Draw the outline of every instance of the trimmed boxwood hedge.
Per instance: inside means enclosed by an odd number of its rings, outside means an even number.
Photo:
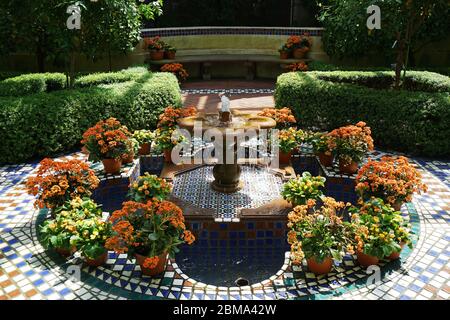
[[[0,163],[14,163],[37,157],[51,156],[71,149],[79,144],[83,132],[98,121],[112,116],[117,118],[131,129],[156,128],[158,117],[168,105],[181,106],[181,96],[178,81],[174,75],[167,73],[147,73],[139,82],[135,81],[89,88],[57,91],[50,93],[42,93],[18,98],[8,97],[0,97]]]
[[[119,83],[129,81],[137,81],[141,78],[146,79],[142,77],[149,73],[146,67],[133,67],[127,69],[116,72],[96,73],[81,76],[75,79],[74,86],[78,88],[90,87],[95,86],[102,84],[106,84]]]
[[[0,81],[0,96],[21,96],[43,92],[49,92],[66,88],[66,76],[61,73],[36,73],[34,74],[25,74]]]
[[[282,74],[278,79],[275,92],[276,107],[291,107],[299,121],[299,125],[305,128],[314,128],[322,130],[331,130],[340,126],[363,120],[371,127],[376,144],[379,147],[428,156],[450,156],[450,78],[429,72],[409,72],[407,80],[407,87],[411,90],[376,89],[383,88],[392,81],[393,72],[317,72],[295,73]],[[434,90],[438,92],[429,92]]]

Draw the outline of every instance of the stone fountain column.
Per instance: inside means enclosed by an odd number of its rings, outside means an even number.
[[[216,164],[213,169],[213,175],[215,179],[211,184],[212,189],[219,192],[226,193],[233,193],[238,191],[242,188],[243,184],[240,180],[241,171],[241,167],[237,162],[237,138],[234,134],[232,143],[228,144],[227,141],[223,141],[222,151],[223,163]],[[232,159],[232,163],[226,163],[228,159],[226,159],[229,154],[233,155]]]

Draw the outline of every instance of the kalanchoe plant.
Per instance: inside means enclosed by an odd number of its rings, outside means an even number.
[[[167,199],[171,192],[172,186],[164,179],[160,178],[155,175],[150,175],[147,171],[145,174],[137,179],[137,181],[132,184],[128,195],[130,199],[136,202],[145,203],[150,200],[155,199],[161,201]]]
[[[278,146],[281,152],[288,153],[299,147],[299,131],[292,127],[291,128],[280,130],[278,134]]]
[[[72,238],[79,252],[86,258],[94,260],[103,255],[104,255],[107,250],[105,247],[106,240],[111,236],[111,222],[105,221],[99,216],[89,218],[76,221],[77,235]]]
[[[360,163],[368,152],[374,150],[373,140],[371,136],[371,129],[367,127],[365,122],[360,121],[355,125],[350,125],[336,129],[329,133],[330,139],[329,147],[335,152],[337,157],[345,163],[349,164],[352,162]]]
[[[177,145],[186,141],[186,138],[182,135],[180,135],[174,134],[177,129],[173,128],[174,129],[157,129],[155,133],[156,134],[155,141],[155,147],[156,151],[161,152],[169,150],[171,150]]]
[[[328,155],[331,156],[333,150],[331,150],[329,144],[330,140],[330,136],[326,133],[319,132],[315,133],[309,134],[308,141],[312,146],[313,150],[316,154],[323,153]]]
[[[150,145],[155,138],[155,133],[150,130],[146,130],[145,129],[141,130],[135,130],[132,136],[138,143],[139,146],[146,143],[150,143]]]
[[[352,231],[351,225],[347,222],[343,222],[342,218],[338,216],[338,213],[349,205],[342,202],[336,202],[333,198],[323,197],[323,206],[315,207],[315,201],[311,200],[305,205],[296,206],[288,215],[288,227],[290,230],[288,233],[288,242],[291,246],[291,259],[294,264],[300,264],[304,258],[309,259],[313,259],[321,264],[325,259],[331,258],[336,261],[340,262],[346,253],[353,253],[353,247],[351,243]]]
[[[146,257],[143,265],[147,268],[153,268],[159,263],[159,256],[167,252],[172,258],[175,253],[179,251],[178,246],[184,243],[191,244],[195,239],[191,232],[186,229],[184,222],[184,217],[180,208],[171,202],[165,201],[148,201],[146,204],[131,201],[123,203],[123,208],[114,212],[110,219],[113,225],[113,235],[107,240],[106,247],[119,253],[138,254]]]
[[[185,68],[184,68],[182,64],[178,63],[172,63],[168,64],[164,64],[161,68],[161,72],[168,72],[174,74],[180,82],[185,81],[188,77],[189,75]]]
[[[29,193],[38,197],[35,203],[35,207],[43,208],[56,209],[61,206],[67,201],[76,197],[90,196],[99,183],[99,179],[95,175],[94,171],[90,169],[88,164],[79,160],[57,161],[47,158],[40,162],[36,176],[30,177],[27,181],[26,186]]]
[[[145,40],[148,50],[160,51],[164,49],[166,45],[164,41],[162,41],[160,36],[155,36],[157,37],[147,39]]]
[[[114,118],[108,118],[110,119],[100,121],[94,126],[88,129],[83,135],[83,140],[81,141],[86,147],[89,152],[89,160],[91,161],[98,162],[104,159],[119,159],[128,152],[127,142],[131,135],[127,128]]]
[[[159,116],[158,128],[166,129],[171,128],[173,128],[177,126],[177,119],[185,117],[194,116],[197,112],[196,108],[194,106],[190,106],[185,108],[178,108],[170,106],[166,108],[165,108],[164,112]]]
[[[278,109],[272,108],[266,108],[257,115],[268,117],[269,117],[275,120],[277,124],[277,129],[284,129],[296,123],[296,121],[295,117],[292,113],[292,109],[286,107]]]
[[[384,201],[392,205],[399,203],[408,202],[412,200],[412,196],[415,192],[426,191],[426,185],[421,182],[421,173],[410,163],[407,158],[402,156],[396,157],[385,156],[379,161],[368,161],[359,171],[356,180],[356,190],[363,201],[367,200],[374,196],[384,199]]]
[[[324,186],[326,179],[320,176],[314,177],[308,172],[303,172],[302,176],[298,176],[295,178],[290,180],[283,185],[283,189],[281,193],[284,199],[292,203],[294,206],[299,205],[306,205],[309,200],[318,200],[324,195],[321,189],[325,187]]]
[[[88,198],[75,198],[64,205],[55,219],[50,220],[46,220],[40,228],[40,234],[42,243],[45,248],[70,249],[78,246],[77,242],[80,238],[79,230],[76,228],[83,220],[94,218],[100,218],[102,215],[102,211],[93,201]]]
[[[401,248],[401,244],[405,244],[412,248],[410,225],[404,221],[400,213],[394,210],[389,204],[385,204],[382,199],[376,198],[372,198],[360,208],[351,208],[352,216],[352,223],[354,227],[354,239],[357,251],[372,256],[382,259],[396,252],[400,252]]]
[[[177,52],[177,50],[174,46],[166,44],[164,48],[165,51],[168,52]]]

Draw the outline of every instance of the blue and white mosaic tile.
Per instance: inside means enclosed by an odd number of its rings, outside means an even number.
[[[211,189],[210,185],[214,179],[212,171],[213,166],[204,166],[176,176],[173,182],[173,195],[198,207],[208,209],[214,209],[217,213],[216,218],[235,218],[243,208],[257,208],[273,200],[280,198],[281,187],[283,183],[281,177],[276,175],[261,167],[256,166],[242,165],[241,181],[243,182],[243,188],[238,192],[231,194],[225,194],[217,192]]]

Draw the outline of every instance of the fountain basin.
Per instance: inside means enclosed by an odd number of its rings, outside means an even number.
[[[193,133],[200,128],[196,128],[201,125],[202,132],[213,129],[219,131],[222,136],[222,141],[221,152],[223,159],[219,163],[215,165],[213,172],[215,180],[211,183],[211,188],[216,191],[224,193],[236,193],[242,186],[240,179],[241,169],[237,159],[237,151],[239,147],[237,140],[237,135],[244,133],[245,135],[245,130],[252,130],[256,133],[260,130],[274,128],[276,125],[276,121],[268,117],[264,117],[249,113],[243,113],[233,109],[231,119],[231,121],[223,122],[219,113],[200,113],[194,116],[182,118],[178,120],[178,125],[183,129]]]

